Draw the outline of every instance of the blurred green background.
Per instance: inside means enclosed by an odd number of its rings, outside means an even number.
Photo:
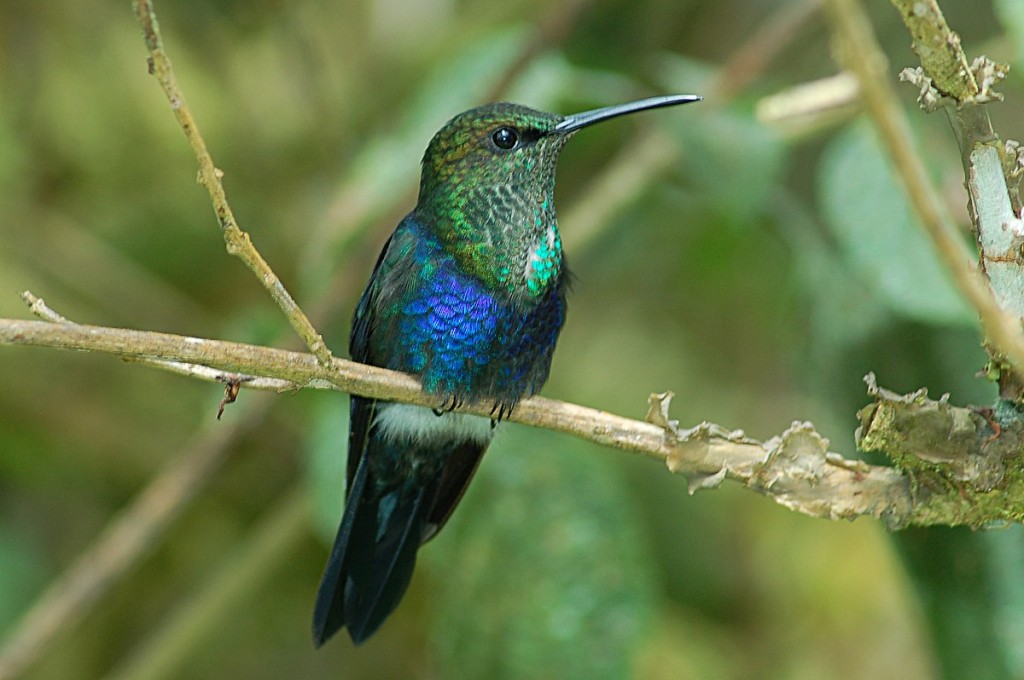
[[[339,355],[345,355],[350,312],[389,230],[412,204],[420,156],[431,134],[453,114],[493,97],[567,113],[661,92],[701,92],[705,102],[587,129],[569,144],[560,162],[558,206],[568,257],[577,279],[546,395],[640,418],[650,391],[675,390],[674,416],[687,426],[708,419],[764,439],[799,419],[811,419],[837,450],[853,456],[854,411],[867,401],[861,376],[872,369],[889,389],[949,391],[955,403],[991,403],[995,390],[975,375],[984,362],[975,321],[953,292],[914,221],[868,125],[854,110],[821,124],[765,125],[754,114],[760,98],[835,72],[826,17],[806,0],[490,2],[480,0],[192,1],[157,4],[169,53],[240,222]],[[504,427],[446,532],[423,550],[411,590],[396,615],[359,650],[342,636],[314,652],[309,631],[313,598],[342,502],[347,402],[338,392],[270,395],[247,392],[215,422],[220,387],[86,354],[4,346],[0,355],[0,645],[30,605],[152,481],[183,460],[199,460],[201,484],[142,558],[50,643],[22,678],[819,678],[952,677],[950,652],[980,636],[994,646],[992,665],[972,677],[1021,677],[1024,637],[1013,611],[970,611],[989,594],[1015,604],[1019,533],[928,531],[892,538],[875,522],[831,523],[799,516],[731,485],[690,497],[686,482],[656,463],[521,426]],[[29,316],[17,293],[27,288],[75,321],[299,348],[282,317],[243,265],[226,254],[193,158],[154,78],[129,3],[5,0],[0,6],[0,317]],[[1018,0],[943,3],[968,51],[1019,64],[1024,56],[1024,12]],[[949,208],[967,228],[961,165],[945,118],[917,112],[912,87],[899,91]],[[917,62],[895,10],[881,1],[868,8],[895,71]],[[1024,83],[1015,69],[991,115],[1003,136],[1020,135]],[[961,596],[912,587],[938,559]],[[963,633],[943,638],[942,617],[963,622]]]

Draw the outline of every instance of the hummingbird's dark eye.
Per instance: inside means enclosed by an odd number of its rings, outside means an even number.
[[[516,146],[519,140],[519,135],[515,128],[509,127],[500,127],[492,133],[491,137],[493,142],[499,149],[510,150]]]

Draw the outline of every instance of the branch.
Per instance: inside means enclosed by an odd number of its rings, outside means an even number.
[[[979,95],[978,83],[972,75],[958,35],[950,30],[936,0],[891,0],[900,14],[913,39],[913,49],[920,59],[923,67],[935,80],[938,89],[959,101],[965,101]]]
[[[672,394],[653,395],[646,423],[591,408],[536,396],[521,402],[508,420],[572,435],[597,444],[648,456],[664,462],[671,470],[691,477],[691,492],[733,480],[793,510],[813,516],[834,519],[868,516],[884,519],[890,528],[930,524],[979,524],[987,521],[1024,519],[1024,474],[1002,473],[1002,462],[1017,455],[1016,434],[1005,428],[997,440],[989,443],[986,419],[972,410],[954,407],[940,399],[942,418],[934,418],[935,408],[920,409],[928,396],[916,393],[905,399],[875,388],[876,409],[863,416],[865,447],[886,449],[899,461],[904,453],[924,459],[930,467],[908,466],[908,476],[896,469],[850,460],[828,450],[828,440],[818,435],[812,424],[799,422],[765,443],[708,422],[683,431],[667,414]],[[292,388],[334,389],[368,397],[435,407],[437,402],[409,375],[335,358],[326,367],[310,354],[237,343],[159,333],[62,323],[0,319],[0,343],[92,351],[132,359],[156,359],[203,366],[241,376],[273,379]],[[985,456],[994,461],[978,469],[950,468],[923,455],[949,437],[951,421],[960,424],[960,459],[990,448]],[[465,405],[460,411],[490,418],[491,403]],[[880,416],[894,411],[903,415],[895,421]],[[913,433],[915,445],[906,444],[907,432]],[[999,503],[990,501],[992,493],[998,493]]]
[[[844,71],[832,76],[796,85],[781,92],[763,97],[758,101],[755,111],[757,119],[763,123],[777,126],[786,131],[803,134],[836,121],[844,121],[859,111],[859,85],[855,77],[848,72]]]
[[[979,314],[983,327],[994,345],[1003,353],[1018,375],[1024,375],[1024,332],[1018,319],[1002,309],[981,273],[970,265],[967,253],[950,217],[942,208],[943,203],[939,194],[932,184],[920,156],[913,143],[910,128],[889,78],[886,59],[874,36],[870,23],[856,0],[831,0],[828,4],[833,22],[840,60],[858,79],[865,105],[906,188],[912,205],[959,290]],[[913,2],[914,8],[928,6],[927,2]],[[893,0],[901,5],[903,0]]]
[[[1024,166],[1018,143],[1011,140],[1003,143],[991,125],[987,103],[1003,99],[992,87],[1006,76],[1009,67],[979,56],[969,64],[958,35],[949,28],[936,2],[911,3],[906,0],[893,0],[914,35],[914,50],[921,56],[922,67],[901,71],[900,78],[920,88],[918,101],[926,111],[945,109],[959,145],[969,197],[969,208],[982,270],[988,278],[998,304],[1019,325],[1024,313],[1024,223],[1021,219],[1020,182]],[[999,383],[1001,397],[1016,401],[1024,400],[1024,381],[1003,366],[1002,355],[992,350],[991,372]]]
[[[158,80],[170,104],[174,114],[197,158],[199,166],[199,181],[207,188],[222,230],[229,254],[239,257],[258,278],[263,286],[285,314],[293,328],[303,339],[310,350],[323,365],[329,364],[331,357],[330,351],[307,317],[285,288],[283,284],[253,245],[248,234],[239,228],[229,204],[221,180],[223,173],[216,168],[176,79],[171,63],[164,49],[158,23],[151,0],[135,0],[135,12],[150,53],[149,63],[150,71]]]

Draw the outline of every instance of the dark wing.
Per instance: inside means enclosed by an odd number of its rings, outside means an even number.
[[[373,310],[381,288],[382,280],[386,276],[388,268],[385,264],[393,242],[397,233],[397,229],[389,238],[380,252],[367,286],[361,296],[354,313],[350,335],[349,348],[350,355],[354,361],[366,362],[369,355],[370,342],[373,326]]]
[[[354,313],[350,332],[349,351],[352,361],[374,364],[371,354],[371,340],[375,324],[374,314],[384,279],[388,271],[386,264],[387,257],[398,230],[387,241],[379,254],[368,284],[361,296]],[[359,463],[363,457],[376,404],[375,400],[352,395],[350,403],[350,431],[347,464],[347,490],[352,488]]]
[[[442,473],[439,486],[428,515],[426,531],[423,538],[423,542],[430,540],[442,529],[464,494],[478,466],[487,446],[476,441],[470,440],[460,443],[453,449]]]

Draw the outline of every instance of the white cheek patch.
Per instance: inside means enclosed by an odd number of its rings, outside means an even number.
[[[523,271],[523,279],[527,281],[534,275],[535,264],[540,261],[538,254],[539,246],[535,246],[531,252]]]
[[[489,443],[493,436],[491,422],[488,418],[462,413],[445,413],[440,416],[436,415],[431,408],[404,404],[378,405],[376,424],[382,437],[389,442],[406,442],[424,444],[454,440],[459,441],[471,440],[485,445]]]
[[[536,275],[536,264],[552,257],[556,250],[556,245],[558,238],[556,230],[553,226],[548,228],[545,241],[536,243],[531,250],[529,257],[523,272],[523,278],[528,281]]]

